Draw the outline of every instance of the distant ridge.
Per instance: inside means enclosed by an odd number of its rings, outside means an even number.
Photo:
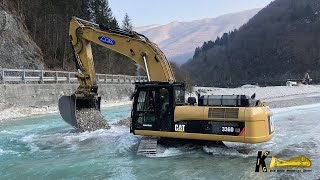
[[[185,63],[188,59],[192,58],[195,48],[202,45],[205,41],[211,40],[215,40],[217,36],[221,36],[223,33],[228,32],[237,28],[246,23],[252,17],[259,12],[260,9],[252,9],[248,10],[224,15],[214,18],[209,18],[187,22],[172,22],[168,24],[162,25],[155,24],[146,26],[138,27],[134,30],[145,35],[151,40],[159,45],[159,46],[165,53],[170,60],[179,64]]]

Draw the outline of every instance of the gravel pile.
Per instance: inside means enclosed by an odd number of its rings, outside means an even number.
[[[110,129],[111,127],[107,122],[106,120],[101,114],[99,110],[92,108],[83,108],[81,109],[77,109],[76,112],[76,116],[78,123],[78,127],[81,132],[90,131],[94,131],[100,129]]]

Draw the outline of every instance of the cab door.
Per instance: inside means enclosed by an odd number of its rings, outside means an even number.
[[[140,88],[135,96],[133,109],[132,118],[132,125],[133,130],[159,130],[157,122],[156,109],[156,89],[154,88]]]
[[[160,131],[171,131],[172,129],[173,121],[173,117],[174,115],[173,110],[172,93],[170,93],[172,90],[172,88],[168,87],[163,87],[158,89],[157,94],[159,98],[158,99],[158,110],[157,114],[159,118],[158,121]]]
[[[139,87],[137,90],[134,97],[133,109],[131,114],[132,118],[132,125],[131,130],[143,130],[162,131],[166,131],[168,132],[173,131],[174,117],[173,98],[172,87],[168,86],[161,86],[157,85],[159,86]]]

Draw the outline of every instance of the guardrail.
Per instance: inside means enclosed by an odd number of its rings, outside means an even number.
[[[0,83],[3,84],[7,83],[14,84],[12,83],[37,84],[60,83],[79,83],[75,76],[76,72],[61,71],[41,70],[19,69],[0,69]],[[101,74],[96,74],[97,82],[99,84],[131,84],[137,82],[147,82],[147,76],[135,76],[123,75]]]

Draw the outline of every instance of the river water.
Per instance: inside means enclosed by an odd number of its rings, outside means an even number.
[[[186,145],[179,147],[166,147],[164,151],[154,158],[141,157],[136,155],[136,150],[141,137],[130,135],[128,127],[114,126],[109,130],[100,130],[90,133],[77,133],[63,121],[58,114],[3,122],[0,125],[0,179],[132,179],[241,179],[320,179],[320,104],[282,109],[275,109],[275,118],[276,133],[273,139],[269,142],[253,145],[234,143],[225,143],[227,147],[196,146]],[[259,151],[270,151],[271,155],[266,160],[267,167],[272,155],[285,160],[302,155],[306,156],[313,162],[311,172],[282,172],[254,173],[257,153]],[[130,106],[122,106],[104,109],[103,114],[111,124],[130,115]]]

